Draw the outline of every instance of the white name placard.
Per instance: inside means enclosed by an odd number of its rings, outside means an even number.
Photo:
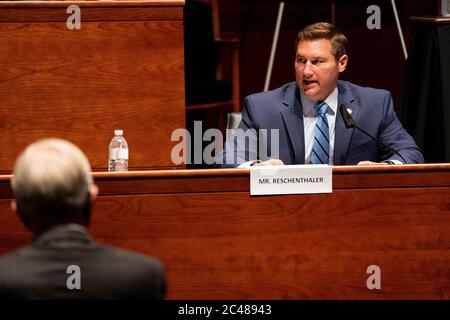
[[[328,165],[287,165],[283,166],[254,166],[250,167],[250,195],[268,195],[291,194],[303,194],[332,193],[332,167]]]

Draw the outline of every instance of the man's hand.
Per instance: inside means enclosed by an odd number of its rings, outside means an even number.
[[[369,161],[361,161],[356,165],[363,166],[382,166],[389,165],[388,163],[384,162],[379,162],[381,163]]]
[[[253,164],[252,166],[269,166],[284,165],[284,164],[281,160],[277,159],[271,159],[269,160]]]

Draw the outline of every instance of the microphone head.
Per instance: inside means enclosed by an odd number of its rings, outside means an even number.
[[[345,125],[347,129],[349,128],[353,128],[355,127],[355,123],[351,115],[348,111],[345,105],[341,104],[340,107],[340,112],[343,119]]]

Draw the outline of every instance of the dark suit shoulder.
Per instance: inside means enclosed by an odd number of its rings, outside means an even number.
[[[278,88],[264,92],[260,92],[248,95],[248,96],[244,99],[253,101],[256,103],[264,103],[268,101],[281,101],[285,99],[287,94],[291,92],[294,94],[297,86],[295,82],[290,82]]]
[[[99,245],[100,253],[104,255],[103,259],[104,258],[116,263],[116,268],[124,267],[130,270],[130,267],[138,269],[144,268],[146,271],[149,268],[153,269],[157,272],[162,272],[163,268],[162,263],[157,259],[151,256],[146,255],[135,252],[130,251],[109,246]]]
[[[252,94],[248,96],[244,99],[244,114],[247,112],[251,114],[258,114],[261,116],[266,117],[279,114],[279,112],[285,110],[285,108],[293,104],[293,99],[295,98],[295,94],[297,87],[296,82],[290,82],[276,89],[265,92],[261,92]]]
[[[108,275],[110,279],[114,279],[117,287],[122,287],[121,291],[124,297],[133,297],[137,299],[162,299],[165,294],[165,274],[163,264],[157,259],[151,256],[109,246],[100,245],[97,253],[99,260],[99,265],[102,265],[103,272]]]
[[[339,93],[347,94],[352,96],[356,98],[366,97],[371,98],[379,98],[385,96],[389,96],[391,95],[388,90],[369,87],[360,86],[347,81],[338,80],[338,85]]]
[[[0,256],[0,288],[6,282],[14,283],[15,280],[23,276],[22,270],[30,267],[23,263],[27,257],[33,254],[33,246],[29,245],[16,250],[12,251]]]
[[[27,299],[163,299],[165,292],[165,278],[163,264],[157,259],[146,255],[125,250],[93,243],[71,249],[39,246],[35,244],[23,248],[0,257],[0,298]],[[81,274],[81,282],[82,290],[68,290],[65,283],[69,275],[66,271],[70,265],[79,266]]]
[[[30,263],[28,257],[33,254],[33,245],[28,245],[30,246],[23,247],[0,256],[0,300],[5,299],[13,299],[22,298],[18,286],[27,287],[30,280],[25,277],[34,268],[34,264]]]

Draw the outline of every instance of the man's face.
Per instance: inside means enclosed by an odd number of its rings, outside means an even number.
[[[337,62],[332,52],[331,42],[326,39],[319,39],[321,40],[305,41],[299,42],[296,53],[295,66],[296,82],[303,94],[313,100],[322,101],[326,99],[331,93],[335,89],[339,74],[345,70],[348,58],[345,54]]]

